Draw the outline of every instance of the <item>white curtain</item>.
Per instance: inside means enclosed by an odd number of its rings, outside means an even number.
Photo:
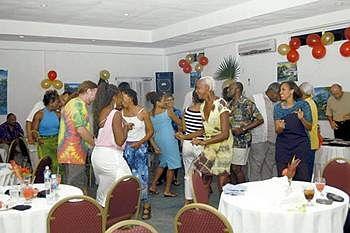
[[[121,82],[125,82],[129,83],[130,87],[137,92],[138,96],[138,100],[140,105],[145,106],[146,104],[146,100],[145,95],[149,92],[155,90],[155,79],[152,77],[134,77],[136,78],[128,77],[117,77],[119,78],[115,78],[115,84],[118,86]]]

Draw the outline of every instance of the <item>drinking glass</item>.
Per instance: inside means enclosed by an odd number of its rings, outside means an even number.
[[[324,197],[324,195],[323,191],[325,187],[326,183],[326,179],[322,177],[317,177],[319,178],[315,178],[315,185],[317,190],[318,190],[322,197]]]
[[[11,187],[10,191],[9,189],[10,199],[13,204],[16,204],[18,202],[19,198],[19,190],[15,187]]]
[[[25,200],[25,203],[31,203],[31,199],[33,198],[33,189],[31,185],[27,185],[23,188],[22,193],[23,191],[23,196]]]
[[[310,185],[308,187],[307,185],[304,189],[304,195],[306,199],[308,202],[308,206],[312,206],[311,201],[313,199],[315,191],[314,192],[314,187]]]

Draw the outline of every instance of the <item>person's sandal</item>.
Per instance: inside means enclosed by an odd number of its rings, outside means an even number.
[[[149,204],[144,204],[143,206],[143,210],[141,218],[144,220],[149,220],[151,217],[151,205]]]

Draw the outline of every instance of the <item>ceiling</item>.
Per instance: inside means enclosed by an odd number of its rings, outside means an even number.
[[[334,12],[350,8],[350,0],[294,0],[292,5],[291,0],[220,0],[204,1],[188,0],[184,1],[174,0],[61,0],[0,0],[0,19],[4,19],[0,23],[0,40],[38,41],[42,42],[88,44],[131,47],[148,47],[167,48],[224,35],[291,21],[322,14]],[[58,27],[52,27],[52,23],[56,23]],[[47,4],[43,8],[41,4]],[[19,35],[25,35],[23,39]],[[350,22],[350,15],[347,20]]]
[[[5,19],[42,22],[79,25],[120,28],[146,30],[150,30],[176,23],[183,20],[196,17],[229,7],[238,4],[251,0],[217,0],[209,1],[187,0],[92,0],[0,0],[0,18]],[[41,6],[45,3],[45,7]]]

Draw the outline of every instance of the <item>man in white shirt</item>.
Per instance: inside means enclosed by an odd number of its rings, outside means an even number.
[[[37,146],[34,141],[32,133],[32,124],[34,117],[35,113],[45,108],[43,101],[38,101],[33,107],[26,120],[26,128],[25,126],[27,139],[29,153],[30,157],[31,163],[34,169],[36,167],[39,161],[39,158],[37,152]]]
[[[274,104],[279,101],[279,95],[280,83],[274,82],[269,85],[265,93],[260,93],[253,96],[255,104],[262,115],[264,119],[264,123],[256,128],[252,131],[252,141],[250,153],[248,161],[248,177],[249,181],[255,181],[268,179],[272,177],[277,176],[276,164],[275,159],[275,144],[276,136],[273,117]]]

